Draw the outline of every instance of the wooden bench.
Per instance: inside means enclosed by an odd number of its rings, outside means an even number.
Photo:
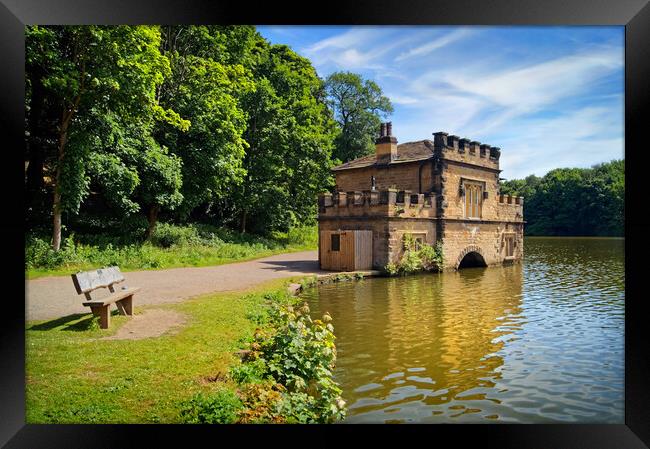
[[[93,315],[100,317],[100,328],[105,329],[110,326],[110,305],[115,303],[120,314],[132,316],[133,312],[133,295],[141,288],[128,288],[124,286],[118,291],[115,290],[114,285],[125,281],[124,277],[117,266],[113,266],[92,271],[82,272],[71,275],[76,290],[79,295],[83,293],[88,300],[82,304],[91,308]],[[90,295],[91,292],[100,288],[107,288],[111,294],[109,296],[97,299],[93,299]]]

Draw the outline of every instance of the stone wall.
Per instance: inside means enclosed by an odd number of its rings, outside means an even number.
[[[444,225],[443,246],[444,262],[445,269],[456,269],[462,257],[470,251],[475,251],[482,255],[488,266],[520,261],[523,255],[523,223],[495,223],[456,221],[446,221]],[[515,237],[514,256],[511,260],[506,258],[504,233],[508,234],[513,233]]]
[[[350,230],[371,230],[373,234],[373,269],[382,270],[390,262],[397,262],[403,253],[403,234],[408,233],[424,234],[426,243],[434,246],[436,242],[436,220],[426,219],[394,218],[389,217],[368,219],[361,217],[329,217],[319,220],[319,231]]]
[[[436,148],[436,152],[440,158],[457,161],[492,169],[499,169],[500,148],[496,147],[492,147],[489,145],[467,139],[462,139],[454,135],[449,135],[443,132],[434,133],[434,144]]]
[[[436,216],[436,208],[437,202],[435,194],[419,194],[408,191],[399,191],[395,189],[385,189],[387,190],[338,192],[334,194],[327,193],[319,195],[319,218],[336,217],[392,217],[415,218],[432,218]]]
[[[371,176],[375,176],[376,188],[381,189],[396,187],[401,190],[411,190],[412,192],[419,193],[430,192],[432,189],[432,160],[423,161],[424,165],[420,171],[420,161],[383,165],[336,171],[336,184],[339,191],[355,191],[370,190],[371,186]],[[421,174],[421,180],[418,178]],[[422,190],[420,192],[420,183]]]
[[[461,194],[461,184],[466,181],[476,181],[484,184],[484,191],[487,191],[487,198],[482,198],[482,211],[481,218],[487,220],[497,220],[499,215],[497,210],[498,198],[498,178],[499,174],[492,171],[487,171],[478,167],[470,167],[457,165],[452,162],[442,161],[442,181],[443,211],[445,218],[454,218],[456,219],[465,218],[465,196]]]
[[[387,262],[398,262],[401,258],[404,252],[403,245],[403,235],[408,234],[424,235],[424,243],[432,246],[436,244],[437,237],[436,232],[436,221],[431,221],[417,220],[391,219],[389,223],[389,238]]]
[[[371,230],[373,233],[373,252],[372,256],[373,264],[373,269],[383,269],[387,262],[388,258],[389,224],[388,218],[378,218],[370,219],[338,217],[328,217],[319,220],[319,231],[352,230]],[[319,233],[319,252],[320,250],[320,231]]]

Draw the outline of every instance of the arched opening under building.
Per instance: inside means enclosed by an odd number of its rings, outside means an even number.
[[[458,269],[466,268],[479,267],[488,267],[482,255],[475,251],[471,251],[466,254],[463,258],[458,266]]]

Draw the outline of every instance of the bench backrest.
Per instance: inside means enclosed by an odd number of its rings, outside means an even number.
[[[123,282],[125,279],[117,266],[113,266],[96,270],[76,273],[71,275],[72,277],[75,288],[78,294],[87,294],[90,292],[99,288],[109,288],[110,291],[113,291],[112,284]]]

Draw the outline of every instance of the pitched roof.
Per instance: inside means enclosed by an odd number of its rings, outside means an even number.
[[[429,159],[433,157],[434,143],[430,140],[426,139],[421,141],[409,142],[397,145],[397,157],[389,162],[390,165]],[[375,153],[352,160],[337,166],[331,170],[336,171],[379,165],[384,166],[387,163],[377,163]]]

